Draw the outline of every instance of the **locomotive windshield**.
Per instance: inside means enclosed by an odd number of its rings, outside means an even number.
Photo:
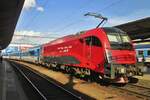
[[[110,42],[111,48],[114,49],[125,49],[132,50],[133,49],[130,38],[129,38],[127,34],[119,29],[115,28],[104,28],[105,32],[106,31],[108,38]]]
[[[120,35],[122,34],[118,35],[118,33],[114,34],[109,34],[107,35],[110,42],[113,42],[122,43],[120,42],[127,43],[125,42],[130,43],[130,40],[128,36],[124,34],[125,35]]]

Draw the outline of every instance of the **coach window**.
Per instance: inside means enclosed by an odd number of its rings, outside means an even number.
[[[101,47],[102,46],[100,41],[97,37],[93,36],[90,36],[85,38],[86,44],[86,45],[97,46]]]
[[[34,50],[29,52],[30,54],[30,56],[34,56],[35,54]]]
[[[138,55],[141,55],[141,57],[144,53],[141,49],[139,52],[138,50]]]
[[[148,56],[150,56],[150,50],[148,50],[147,53]]]

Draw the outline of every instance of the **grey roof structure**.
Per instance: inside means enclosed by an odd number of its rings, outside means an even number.
[[[6,48],[9,44],[12,38],[17,22],[23,6],[24,2],[24,0],[0,0],[0,49],[2,49]]]
[[[142,42],[146,41],[150,41],[146,39],[150,38],[150,17],[148,17],[143,19],[142,19],[127,23],[116,26],[115,27],[119,28],[126,32],[127,32],[127,33],[130,37],[132,40],[139,39],[141,39],[141,42],[144,41]]]

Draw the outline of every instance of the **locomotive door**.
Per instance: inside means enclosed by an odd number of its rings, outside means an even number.
[[[86,47],[85,52],[85,57],[87,58],[88,62],[91,62],[95,64],[99,64],[103,62],[102,61],[104,57],[103,53],[101,52],[103,52],[102,47],[102,45],[99,39],[97,38],[99,37],[93,36],[88,36],[90,37],[86,37],[85,40],[85,49]]]
[[[91,61],[92,51],[92,47],[91,42],[92,44],[91,37],[86,37],[85,40],[84,49],[85,53],[84,51],[85,57],[88,61],[88,62]]]

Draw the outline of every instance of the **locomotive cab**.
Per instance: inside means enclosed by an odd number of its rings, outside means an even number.
[[[105,76],[110,78],[114,80],[118,83],[127,83],[128,81],[128,77],[131,77],[135,75],[143,75],[143,66],[137,66],[136,61],[136,53],[131,41],[129,37],[126,33],[121,30],[117,28],[103,28],[107,36],[109,46],[105,46],[106,62],[104,67],[105,72]]]

